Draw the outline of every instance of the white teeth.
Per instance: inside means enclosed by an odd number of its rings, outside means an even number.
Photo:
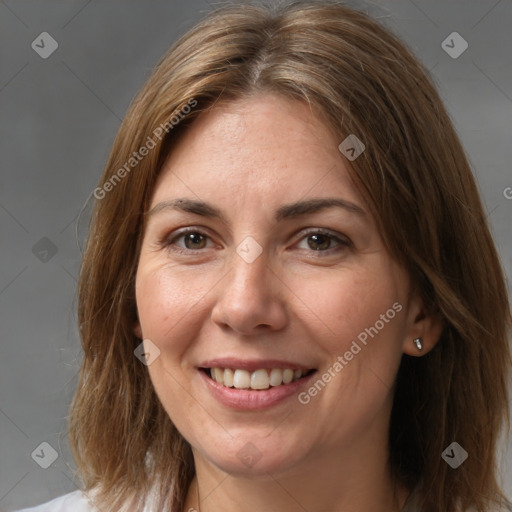
[[[273,386],[277,386],[282,384],[282,370],[280,369],[275,369],[275,368],[271,370],[270,375],[270,385]]]
[[[223,384],[223,380],[224,372],[219,368],[214,368],[213,370],[214,374],[213,377],[218,383]]]
[[[237,369],[234,373],[233,382],[234,387],[238,389],[246,389],[250,387],[251,378],[249,372],[245,370],[241,370]],[[223,371],[220,368],[219,371]]]
[[[232,369],[212,368],[210,371],[211,378],[217,382],[227,387],[233,387],[237,389],[246,389],[263,390],[292,382],[301,378],[307,372],[302,370],[284,369],[275,368],[271,369],[259,369],[253,372],[240,369]]]
[[[290,369],[285,369],[283,372],[283,383],[286,384],[292,382],[294,375],[294,371]]]
[[[261,369],[252,373],[251,376],[250,387],[253,389],[268,389],[269,385],[269,376],[267,370]]]
[[[234,383],[234,372],[230,369],[225,369],[224,372],[224,380],[223,384],[228,387],[233,387]]]

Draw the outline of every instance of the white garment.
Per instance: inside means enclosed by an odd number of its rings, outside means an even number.
[[[97,512],[97,509],[80,490],[78,490],[56,498],[44,504],[34,507],[16,511],[17,512]],[[417,508],[413,502],[412,496],[408,499],[403,512],[417,512]],[[150,508],[146,506],[143,512],[151,512]]]
[[[81,491],[78,490],[56,498],[44,504],[38,506],[17,511],[18,512],[97,512],[97,509]],[[418,511],[415,492],[413,492],[409,497],[404,507],[402,512],[416,512]],[[505,512],[512,511],[512,505],[510,508],[507,506],[499,510]],[[151,509],[150,505],[145,505],[143,512],[151,512]]]
[[[17,511],[19,512],[96,512],[97,509],[92,505],[84,494],[79,490],[67,494],[56,498],[46,503],[30,508]]]
[[[99,512],[97,507],[94,504],[94,499],[98,491],[96,488],[91,490],[86,494],[80,490],[75,491],[58,497],[41,505],[16,511],[14,512]],[[141,512],[153,512],[156,507],[156,491],[150,493]],[[123,512],[121,509],[115,512]]]

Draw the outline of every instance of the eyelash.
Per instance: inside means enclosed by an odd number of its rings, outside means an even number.
[[[327,230],[320,228],[315,228],[305,232],[303,237],[299,241],[299,242],[312,235],[320,235],[329,237],[329,239],[334,241],[338,244],[336,247],[325,250],[310,250],[310,252],[317,254],[322,254],[330,255],[345,249],[352,247],[352,242],[345,238],[338,236]],[[160,246],[174,252],[182,254],[196,254],[206,249],[192,249],[182,248],[174,245],[177,240],[184,237],[189,234],[197,234],[210,239],[209,235],[200,229],[192,228],[187,228],[177,233],[172,238],[168,237],[164,238],[160,243]],[[319,255],[318,257],[323,257]]]

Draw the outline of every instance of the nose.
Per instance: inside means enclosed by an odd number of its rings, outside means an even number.
[[[241,335],[261,334],[272,331],[283,329],[287,323],[288,315],[284,298],[286,287],[277,274],[271,269],[265,251],[253,262],[245,261],[238,253],[234,252],[230,266],[231,268],[220,283],[217,301],[212,310],[212,321],[224,328],[228,328]]]

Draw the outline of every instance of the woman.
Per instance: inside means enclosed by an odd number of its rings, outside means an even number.
[[[134,102],[121,127],[99,186],[79,284],[79,313],[84,359],[70,417],[70,442],[85,487],[35,510],[254,511],[319,511],[434,512],[506,510],[508,506],[497,482],[495,448],[507,411],[510,313],[503,276],[467,159],[439,97],[421,65],[397,39],[364,14],[330,2],[300,2],[274,10],[248,5],[223,8],[208,16],[170,49]]]

